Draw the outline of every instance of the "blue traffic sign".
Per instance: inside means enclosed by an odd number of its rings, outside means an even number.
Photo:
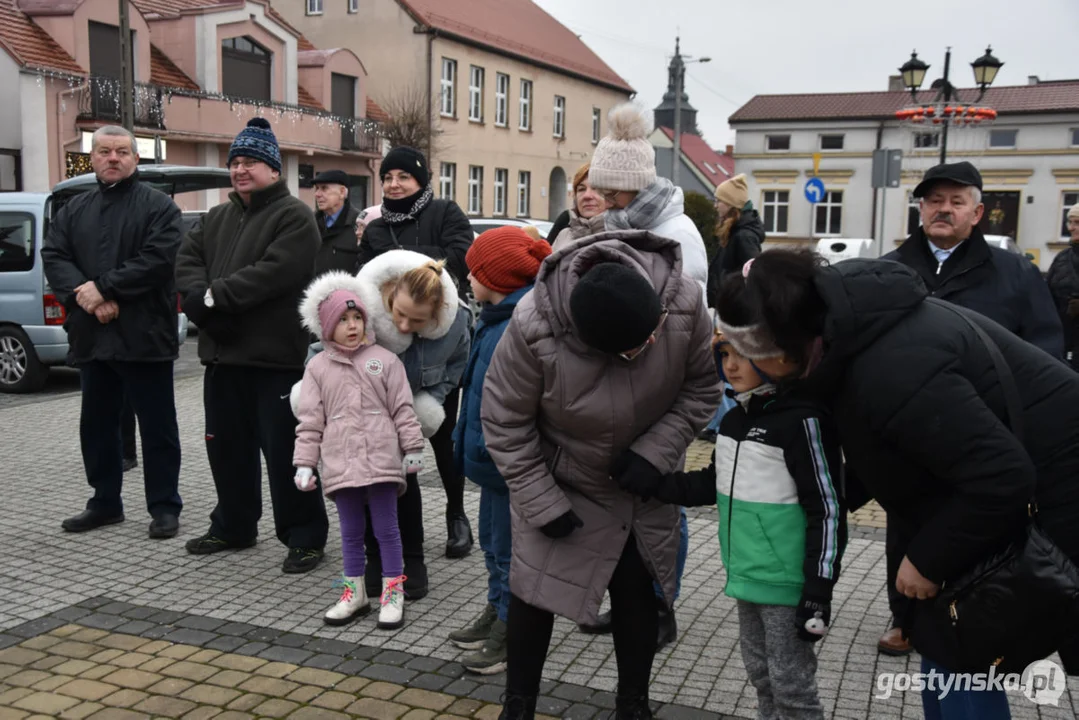
[[[809,179],[805,185],[804,192],[806,199],[812,204],[818,203],[824,198],[826,191],[823,181],[819,178],[814,177]]]

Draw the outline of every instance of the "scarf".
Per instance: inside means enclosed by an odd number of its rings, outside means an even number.
[[[667,178],[657,178],[655,181],[640,191],[625,209],[610,208],[604,215],[605,228],[607,231],[636,229],[645,230],[655,226],[660,215],[673,199],[676,188]]]
[[[734,398],[743,408],[748,409],[749,404],[753,397],[760,395],[768,395],[775,394],[777,388],[775,384],[767,382],[747,391],[735,394]]]
[[[433,189],[429,183],[425,189],[405,198],[395,200],[388,198],[384,198],[381,217],[390,225],[398,225],[415,219],[418,214],[433,200]]]

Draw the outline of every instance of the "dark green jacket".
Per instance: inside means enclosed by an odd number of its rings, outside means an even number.
[[[177,258],[176,280],[185,311],[199,327],[199,355],[202,363],[302,370],[310,337],[301,327],[298,307],[303,291],[313,278],[314,262],[321,241],[312,210],[290,194],[284,179],[253,194],[247,207],[236,193],[230,193],[228,201],[209,210],[202,223],[185,237]],[[212,292],[214,306],[207,309],[202,300],[208,286]]]

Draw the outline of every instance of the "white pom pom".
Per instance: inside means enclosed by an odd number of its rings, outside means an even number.
[[[609,135],[616,140],[624,140],[645,139],[651,131],[651,122],[643,109],[632,103],[625,103],[612,109],[608,116]]]

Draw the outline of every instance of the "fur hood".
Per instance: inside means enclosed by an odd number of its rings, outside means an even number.
[[[393,323],[390,312],[386,309],[382,298],[381,287],[388,282],[395,280],[408,271],[432,261],[429,256],[409,250],[399,249],[381,254],[364,265],[356,277],[358,284],[356,291],[366,307],[370,330],[374,335],[376,343],[397,355],[403,353],[412,344],[412,334],[401,334]],[[441,275],[444,297],[444,302],[437,315],[437,324],[418,333],[422,337],[429,339],[439,339],[448,333],[453,324],[460,305],[458,290],[449,272],[444,268]]]
[[[337,290],[345,290],[358,295],[367,307],[367,302],[363,295],[362,284],[357,277],[342,271],[330,271],[316,278],[307,288],[299,307],[299,311],[302,323],[306,329],[318,338],[322,338],[322,330],[319,318],[319,305]],[[364,317],[365,333],[365,344],[369,345],[375,343],[375,333],[369,319],[370,313],[365,306],[359,310]]]

